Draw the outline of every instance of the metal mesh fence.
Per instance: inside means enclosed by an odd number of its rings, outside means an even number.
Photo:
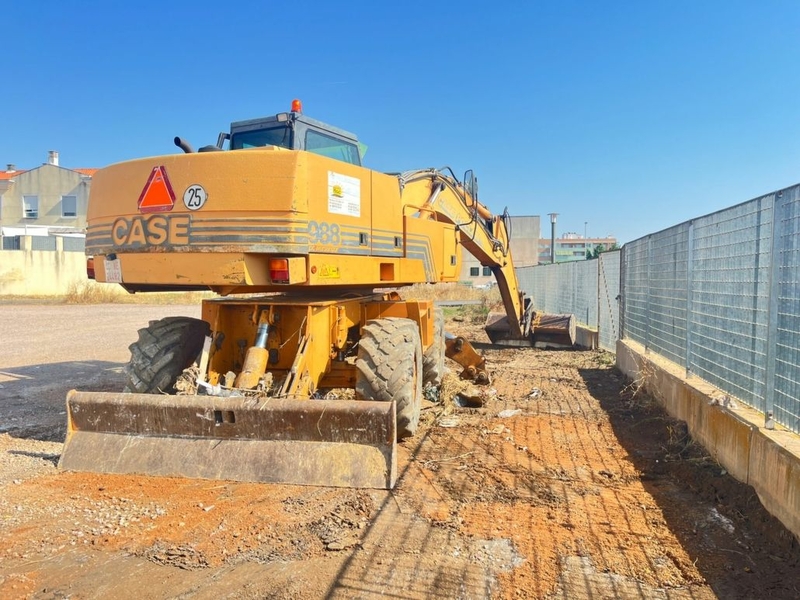
[[[519,288],[520,290],[525,292],[532,300],[535,306],[539,306],[536,303],[535,292],[542,288],[542,283],[537,276],[540,271],[536,267],[530,266],[525,267],[517,267],[515,270],[517,276]]]
[[[601,347],[613,352],[620,336],[637,341],[650,350],[686,368],[687,374],[694,374],[765,413],[768,425],[773,420],[800,434],[800,184],[664,230],[626,244],[621,252],[603,253],[598,260],[519,268],[520,287],[531,296],[536,309],[547,313],[573,313],[580,324],[598,328]]]
[[[598,262],[598,331],[600,348],[615,353],[616,349],[616,343],[619,338],[620,332],[619,304],[620,296],[620,271],[621,251],[614,251],[600,254]]]
[[[578,322],[596,329],[598,325],[598,265],[596,260],[589,261],[577,261],[568,263],[572,268],[573,283],[572,310],[567,312],[575,315]]]
[[[796,432],[800,432],[800,240],[800,186],[795,186],[676,226],[625,245],[622,258],[623,337],[633,339],[739,399],[764,412],[768,423],[771,418]]]
[[[38,251],[54,251],[56,248],[56,238],[49,236],[30,236],[31,244],[31,250]]]
[[[648,313],[649,241],[646,237],[624,245],[622,253],[624,279],[622,287],[623,292],[624,306],[622,325],[622,334],[627,337],[647,346],[649,325]]]
[[[648,316],[648,347],[675,362],[685,367],[688,283],[687,249],[689,232],[689,224],[683,224],[652,235],[649,240],[650,245],[648,300],[647,304]]]
[[[63,237],[63,250],[67,252],[85,252],[85,237]]]
[[[619,300],[620,294],[620,271],[621,251],[602,253],[598,260],[579,261],[526,267],[517,269],[520,288],[530,296],[536,311],[555,314],[574,314],[578,323],[598,330],[600,348],[616,352],[616,342],[619,338],[620,328]]]
[[[57,237],[53,236],[30,236],[30,249],[36,251],[55,251],[57,248]],[[60,238],[63,244],[63,251],[68,252],[85,252],[85,237],[68,237],[64,236]],[[23,236],[14,235],[16,236],[0,236],[0,240],[2,240],[2,250],[21,250]]]
[[[557,274],[553,265],[542,265],[517,268],[516,270],[520,289],[531,299],[535,308],[540,311],[552,313],[556,312],[558,290],[557,285]]]
[[[767,389],[767,410],[773,410],[776,421],[800,433],[800,248],[797,243],[800,238],[800,185],[776,194],[775,259],[772,269],[772,285],[769,333],[775,344],[774,354],[769,353],[768,374],[775,384]]]
[[[2,250],[19,250],[21,246],[19,236],[2,236]]]
[[[537,311],[556,314],[574,314],[578,323],[594,328],[598,327],[598,268],[595,261],[577,261],[519,268],[517,271],[520,287],[532,300]]]
[[[693,242],[690,266],[692,287],[691,306],[691,324],[687,366],[689,371],[764,411],[767,324],[768,316],[772,215],[773,196],[768,196],[695,220],[692,224]]]

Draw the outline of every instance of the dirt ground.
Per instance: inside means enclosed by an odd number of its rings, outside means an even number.
[[[613,357],[602,352],[491,348],[477,325],[449,322],[448,330],[471,337],[486,355],[494,379],[479,409],[433,403],[424,410],[421,431],[400,445],[400,481],[392,492],[58,472],[56,467],[65,431],[64,397],[68,389],[120,390],[127,348],[148,320],[174,314],[199,315],[198,307],[125,305],[83,306],[2,305],[0,317],[0,598],[416,598],[672,598],[800,598],[800,549],[794,537],[764,511],[751,488],[735,481],[688,437],[685,426],[667,417],[653,402],[613,369]]]

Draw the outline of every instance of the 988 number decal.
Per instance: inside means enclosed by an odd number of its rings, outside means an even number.
[[[339,225],[335,223],[309,221],[308,230],[311,243],[315,243],[329,245],[340,245],[341,241]]]
[[[208,197],[206,190],[200,184],[195,184],[188,187],[184,192],[183,199],[186,208],[193,211],[202,208]]]

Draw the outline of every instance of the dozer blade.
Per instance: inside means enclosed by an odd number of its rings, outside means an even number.
[[[394,402],[328,400],[256,400],[234,397],[148,395],[143,394],[80,392],[73,390],[67,396],[68,432],[59,465],[60,470],[101,472],[345,487],[392,489],[396,479],[396,419]]]

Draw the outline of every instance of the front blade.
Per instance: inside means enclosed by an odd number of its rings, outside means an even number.
[[[396,419],[394,403],[367,401],[253,399],[113,393],[78,392],[73,390],[67,396],[68,432],[59,466],[63,470],[103,472],[344,487],[392,489],[396,479]]]

